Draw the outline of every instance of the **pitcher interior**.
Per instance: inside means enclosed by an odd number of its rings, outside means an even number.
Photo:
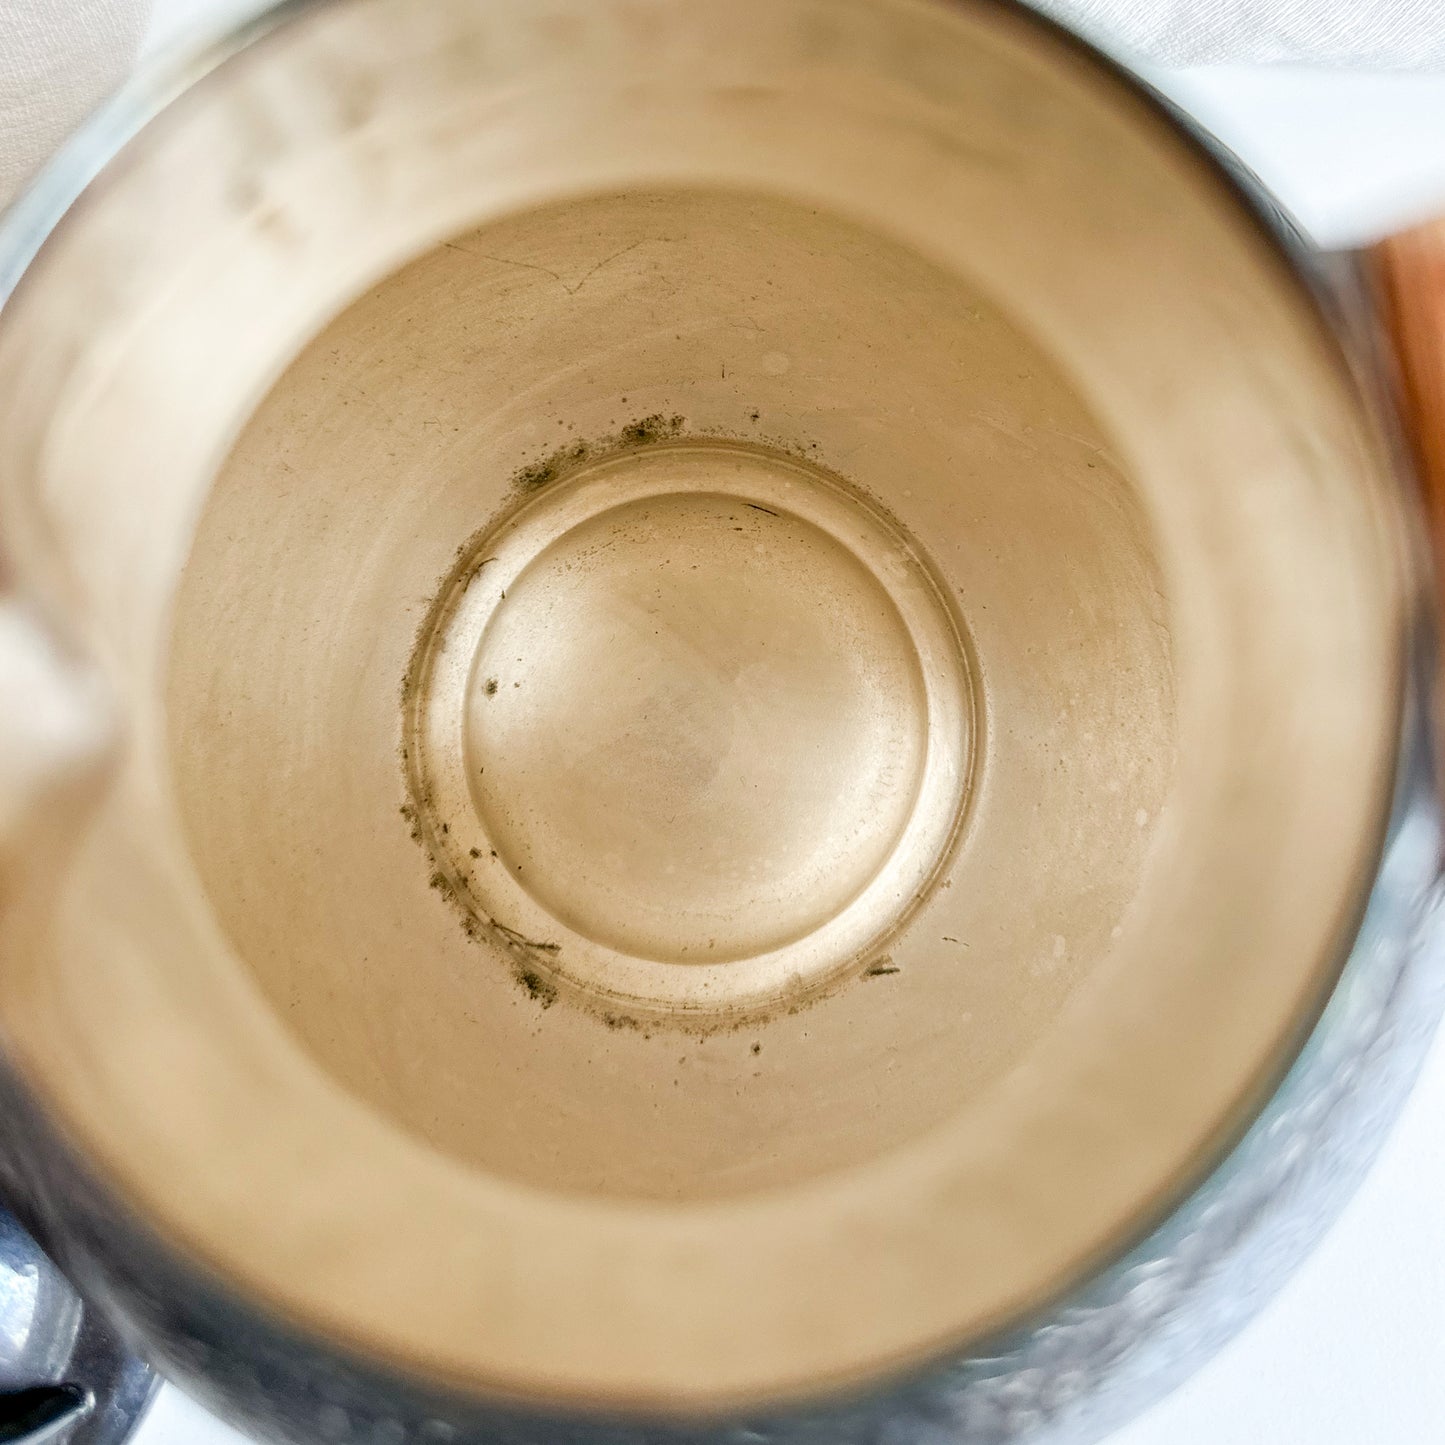
[[[1405,596],[1395,497],[1348,378],[1302,288],[1227,186],[1148,105],[1052,33],[996,7],[865,0],[667,7],[361,0],[312,8],[223,63],[131,143],[50,240],[0,324],[0,379],[21,401],[1,454],[17,572],[63,616],[104,673],[124,727],[114,766],[39,884],[9,913],[0,1015],[27,1074],[127,1200],[181,1250],[309,1330],[470,1390],[676,1413],[855,1384],[962,1346],[1048,1299],[1139,1231],[1238,1129],[1321,1007],[1370,878],[1393,769]]]

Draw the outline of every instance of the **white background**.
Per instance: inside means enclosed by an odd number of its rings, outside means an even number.
[[[1418,1088],[1370,1178],[1313,1257],[1260,1318],[1187,1384],[1110,1441],[1108,1445],[1428,1445],[1445,1440],[1445,1046],[1437,1045]],[[1147,74],[1151,81],[1191,111],[1252,166],[1322,245],[1358,245],[1400,223],[1445,210],[1445,75],[1375,75],[1274,68],[1228,67]],[[137,1445],[244,1445],[243,1439],[168,1385],[137,1436]],[[237,8],[238,0],[157,0],[152,44],[162,46],[200,19],[205,25]]]

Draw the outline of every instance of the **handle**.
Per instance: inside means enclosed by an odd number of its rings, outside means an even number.
[[[1375,245],[1371,258],[1383,298],[1386,323],[1398,362],[1401,398],[1424,489],[1437,556],[1445,557],[1445,219],[1402,232]],[[1445,566],[1435,570],[1441,603],[1445,609]]]
[[[93,1304],[80,1298],[57,1267],[0,1201],[0,1445],[120,1445],[129,1439],[158,1387],[158,1378],[125,1344]]]
[[[57,1441],[80,1418],[91,1411],[94,1403],[88,1393],[74,1384],[30,1386],[14,1390],[0,1390],[0,1445],[41,1445],[45,1442]]]

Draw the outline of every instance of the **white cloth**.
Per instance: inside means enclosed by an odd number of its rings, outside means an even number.
[[[1029,0],[1033,7],[1116,53],[1141,55],[1158,64],[1180,66],[1216,63],[1303,63],[1362,69],[1445,69],[1445,0]]]
[[[44,159],[85,116],[120,83],[130,69],[147,23],[151,0],[0,0],[0,207],[4,206]]]

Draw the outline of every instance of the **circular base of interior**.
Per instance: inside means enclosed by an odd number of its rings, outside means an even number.
[[[465,548],[425,626],[411,672],[409,771],[417,824],[438,868],[433,880],[464,907],[469,930],[502,948],[534,990],[569,985],[617,1010],[693,1014],[769,1006],[820,986],[866,959],[910,911],[945,856],[966,796],[974,733],[969,674],[956,620],[915,546],[879,508],[819,468],[757,447],[701,441],[635,447],[546,482],[527,502]]]

